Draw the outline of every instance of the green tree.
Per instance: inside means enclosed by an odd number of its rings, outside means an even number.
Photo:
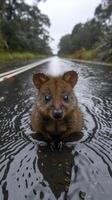
[[[48,17],[40,12],[38,5],[33,5],[31,6],[27,4],[24,0],[7,0],[3,1],[1,0],[0,3],[0,7],[1,27],[1,33],[6,45],[5,46],[7,50],[12,51],[16,50],[17,51],[29,51],[43,53],[47,53],[47,47],[48,49],[48,53],[50,48],[48,44],[50,39],[49,34],[46,28],[50,26],[50,22]],[[44,46],[43,48],[43,44],[44,42]],[[39,2],[38,0],[37,3]]]
[[[95,16],[96,18],[104,28],[112,25],[112,4],[111,0],[105,0],[105,3],[102,2],[96,9],[95,12]]]
[[[65,54],[73,53],[83,48],[88,49],[86,50],[93,48],[93,47],[97,41],[98,43],[99,38],[101,34],[100,24],[93,18],[93,19],[89,21],[84,24],[82,24],[80,23],[75,25],[73,29],[71,34],[70,35],[66,35],[61,38],[59,45],[60,50],[59,51],[60,55],[62,52],[62,54],[66,53]]]
[[[101,4],[95,9],[95,11],[94,18],[90,20],[83,24],[81,23],[76,24],[73,29],[71,34],[63,36],[60,40],[59,45],[59,54],[63,55],[64,54],[68,54],[81,51],[85,49],[85,51],[88,50],[94,50],[96,56],[97,55],[98,60],[108,61],[112,61],[112,1],[110,0],[102,0]]]
[[[64,36],[60,39],[59,45],[59,49],[60,49],[58,53],[59,54],[64,55],[62,54],[67,54],[71,52],[72,45],[71,44],[71,36],[72,35],[68,34]]]
[[[103,3],[101,4],[96,8],[95,12],[95,16],[98,22],[99,22],[102,29],[102,33],[103,33],[102,37],[100,39],[99,44],[97,48],[97,53],[98,59],[105,61],[112,61],[112,4],[111,0],[105,0],[105,3],[101,2]]]

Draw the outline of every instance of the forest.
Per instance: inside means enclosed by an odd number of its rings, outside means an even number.
[[[72,31],[71,34],[67,34],[63,36],[60,40],[59,45],[59,50],[58,55],[63,56],[65,56],[77,59],[91,60],[95,60],[108,62],[112,62],[112,1],[110,0],[104,0],[106,1],[101,1],[101,4],[95,9],[94,16],[93,18],[89,20],[85,23],[79,23],[74,26]]]
[[[0,0],[0,52],[1,56],[5,51],[5,54],[9,52],[11,53],[16,52],[21,52],[19,53],[26,52],[31,52],[35,54],[36,53],[40,54],[47,55],[51,54],[51,49],[49,45],[49,41],[51,40],[50,35],[49,37],[48,27],[50,27],[50,22],[49,17],[41,13],[40,9],[38,7],[38,3],[42,0],[36,0],[36,2],[32,5],[27,4],[25,0]]]
[[[26,0],[0,0],[0,59],[7,57],[15,54],[15,56],[20,53],[19,58],[21,58],[21,54],[26,54],[29,58],[33,55],[52,55],[52,50],[50,46],[50,42],[52,39],[48,31],[51,25],[49,17],[41,12],[39,8],[39,2],[45,0],[35,0],[33,4],[29,5]],[[84,23],[75,24],[71,32],[71,34],[67,34],[62,37],[59,42],[59,47],[58,56],[64,56],[78,59],[91,60],[95,60],[108,62],[112,62],[112,0],[102,0],[100,5],[96,8],[94,13],[94,17]]]

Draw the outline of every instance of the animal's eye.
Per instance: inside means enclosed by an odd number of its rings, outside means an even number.
[[[63,98],[64,101],[67,102],[68,102],[69,98],[68,95],[64,95]]]
[[[45,95],[44,98],[45,102],[49,102],[51,100],[51,96],[49,95]]]

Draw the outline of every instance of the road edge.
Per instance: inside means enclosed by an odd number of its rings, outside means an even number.
[[[112,64],[111,64],[104,62],[92,61],[82,60],[69,58],[63,58],[74,62],[85,64],[89,64],[98,65],[108,66],[112,67]]]

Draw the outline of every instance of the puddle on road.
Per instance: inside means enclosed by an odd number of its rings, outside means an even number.
[[[111,92],[112,70],[110,67],[96,66],[86,66],[63,60],[57,59],[52,59],[52,62],[33,69],[13,78],[0,83],[0,124],[1,128],[0,137],[0,200],[40,200],[38,199],[53,200],[57,199],[62,200],[66,199],[75,200],[104,200],[106,199],[111,200],[112,176],[112,96]],[[36,140],[31,137],[30,119],[30,115],[35,96],[35,90],[31,81],[33,73],[40,71],[46,71],[52,74],[56,72],[60,74],[64,71],[68,70],[73,69],[79,73],[79,81],[76,88],[76,93],[81,109],[84,113],[85,125],[82,131],[83,133],[83,137],[78,138],[74,141],[73,139],[67,143],[67,144],[61,152],[56,151],[52,152],[46,147],[45,143]]]

